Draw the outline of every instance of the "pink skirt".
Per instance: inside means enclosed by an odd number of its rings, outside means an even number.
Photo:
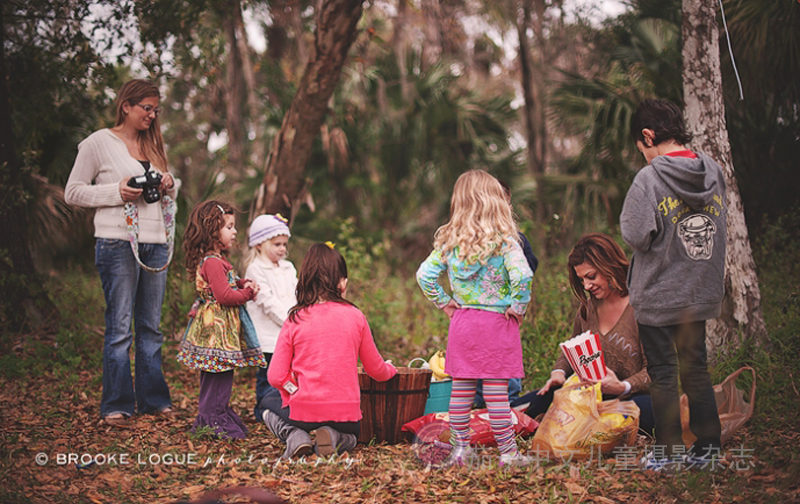
[[[445,372],[455,378],[466,379],[497,378],[507,379],[524,377],[519,326],[513,318],[507,321],[503,314],[482,310],[465,308],[456,311],[450,322],[445,363]]]

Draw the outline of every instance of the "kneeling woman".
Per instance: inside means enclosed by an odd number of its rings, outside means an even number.
[[[640,408],[640,430],[652,435],[654,424],[651,399],[648,391],[650,380],[647,370],[645,357],[639,338],[637,325],[629,298],[626,282],[629,263],[622,249],[607,235],[595,233],[581,237],[567,259],[572,292],[579,299],[581,304],[574,321],[573,336],[588,330],[599,335],[608,373],[601,383],[604,398],[618,397],[623,400],[633,400]],[[531,403],[525,413],[533,417],[546,412],[553,399],[553,391],[561,387],[573,372],[563,352],[557,360],[550,377],[542,388],[518,398],[511,406]]]
[[[365,316],[358,308],[344,298],[347,285],[347,266],[341,254],[326,244],[315,244],[308,250],[300,269],[296,291],[297,300],[281,330],[268,370],[268,381],[278,390],[271,390],[259,404],[263,420],[271,431],[287,445],[283,458],[292,458],[308,454],[314,449],[321,457],[348,451],[355,447],[362,417],[357,363],[360,357],[365,372],[375,380],[385,381],[395,376],[397,370],[390,362],[384,361],[377,349]],[[316,442],[312,444],[310,431],[316,431]]]

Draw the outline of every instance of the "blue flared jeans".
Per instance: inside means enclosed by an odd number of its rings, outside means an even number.
[[[707,366],[707,357],[705,337],[705,320],[660,327],[639,324],[639,335],[647,360],[647,368],[651,379],[650,392],[655,420],[656,445],[665,450],[665,455],[670,456],[683,444],[680,414],[678,379],[688,399],[691,432],[697,437],[691,451],[698,455],[721,448],[720,436],[721,430],[715,396]]]
[[[171,406],[169,389],[162,371],[162,352],[163,336],[159,329],[167,277],[167,270],[156,273],[147,272],[138,265],[128,241],[102,238],[96,240],[95,263],[101,278],[106,304],[102,386],[101,417],[119,413],[130,416],[136,413],[153,413]],[[167,244],[139,244],[139,257],[145,265],[159,268],[167,261],[168,249]],[[131,374],[130,347],[135,340],[135,385]]]

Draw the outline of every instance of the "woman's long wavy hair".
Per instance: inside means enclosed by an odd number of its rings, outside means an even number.
[[[353,303],[343,297],[339,289],[339,284],[342,279],[348,278],[347,266],[342,254],[325,244],[318,243],[311,246],[304,258],[299,272],[296,293],[297,304],[290,309],[288,317],[290,321],[295,322],[299,319],[302,310],[318,302],[333,302],[344,303],[355,307]]]
[[[518,227],[504,190],[496,178],[482,170],[472,170],[462,174],[455,183],[450,208],[450,220],[436,231],[434,238],[434,247],[445,253],[453,252],[457,247],[459,259],[472,263],[479,262],[483,263],[491,256],[500,254],[503,244],[519,243]]]
[[[116,126],[123,124],[128,116],[125,112],[123,106],[126,102],[130,106],[134,106],[146,98],[151,97],[161,98],[159,88],[148,80],[134,79],[125,83],[119,91],[116,104]],[[138,142],[140,150],[155,167],[162,172],[168,172],[168,163],[163,139],[160,127],[160,117],[156,116],[147,130],[138,131]]]
[[[580,300],[584,310],[588,299],[582,282],[575,271],[576,267],[586,262],[593,266],[599,273],[607,279],[610,287],[619,292],[622,297],[628,296],[627,279],[629,262],[623,250],[610,236],[600,233],[592,233],[583,236],[576,244],[568,257],[569,278],[572,292]]]
[[[195,206],[191,213],[184,233],[183,246],[185,254],[185,267],[193,279],[198,265],[206,255],[215,251],[220,247],[220,232],[225,223],[224,215],[235,215],[235,210],[231,205],[225,202],[214,200],[209,200]]]

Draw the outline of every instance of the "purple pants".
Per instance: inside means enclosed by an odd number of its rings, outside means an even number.
[[[239,417],[229,405],[232,392],[234,373],[233,370],[219,373],[200,372],[200,385],[198,415],[191,430],[193,433],[198,428],[205,426],[212,427],[218,436],[238,439],[245,439],[247,434],[247,429]]]

